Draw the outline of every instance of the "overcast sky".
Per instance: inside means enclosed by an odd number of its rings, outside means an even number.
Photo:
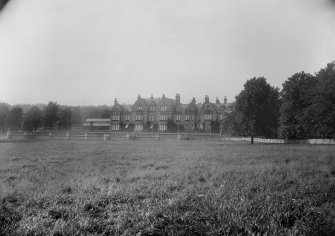
[[[164,93],[173,99],[176,93],[180,93],[182,102],[187,103],[194,97],[201,103],[206,93],[213,102],[217,96],[222,100],[225,95],[231,102],[241,90],[246,80],[253,77],[264,76],[271,85],[281,88],[284,81],[293,74],[300,71],[314,73],[335,59],[335,3],[330,0],[138,0],[11,0],[0,14],[0,101],[12,104],[21,103],[46,103],[51,100],[63,104],[73,105],[104,104],[111,105],[116,96],[120,103],[133,103],[139,93],[143,97],[159,97]]]

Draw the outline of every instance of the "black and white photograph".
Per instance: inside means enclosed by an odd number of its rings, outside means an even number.
[[[335,235],[335,0],[47,0],[0,0],[0,236],[55,236],[108,235],[125,236],[192,235],[308,235],[314,236]]]

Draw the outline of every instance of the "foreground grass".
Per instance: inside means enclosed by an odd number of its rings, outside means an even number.
[[[121,141],[97,142],[53,141],[25,143],[0,143],[0,235],[165,235],[247,235],[280,234],[335,235],[335,146],[287,145],[259,145],[237,144],[202,141]]]

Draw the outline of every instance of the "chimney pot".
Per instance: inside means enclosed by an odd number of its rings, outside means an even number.
[[[205,95],[205,103],[209,103],[209,96],[207,95]]]

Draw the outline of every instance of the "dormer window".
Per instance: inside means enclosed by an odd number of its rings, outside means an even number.
[[[143,111],[143,107],[142,106],[138,106],[136,109],[136,111]]]
[[[167,106],[162,106],[160,109],[161,112],[166,112],[167,110]]]

